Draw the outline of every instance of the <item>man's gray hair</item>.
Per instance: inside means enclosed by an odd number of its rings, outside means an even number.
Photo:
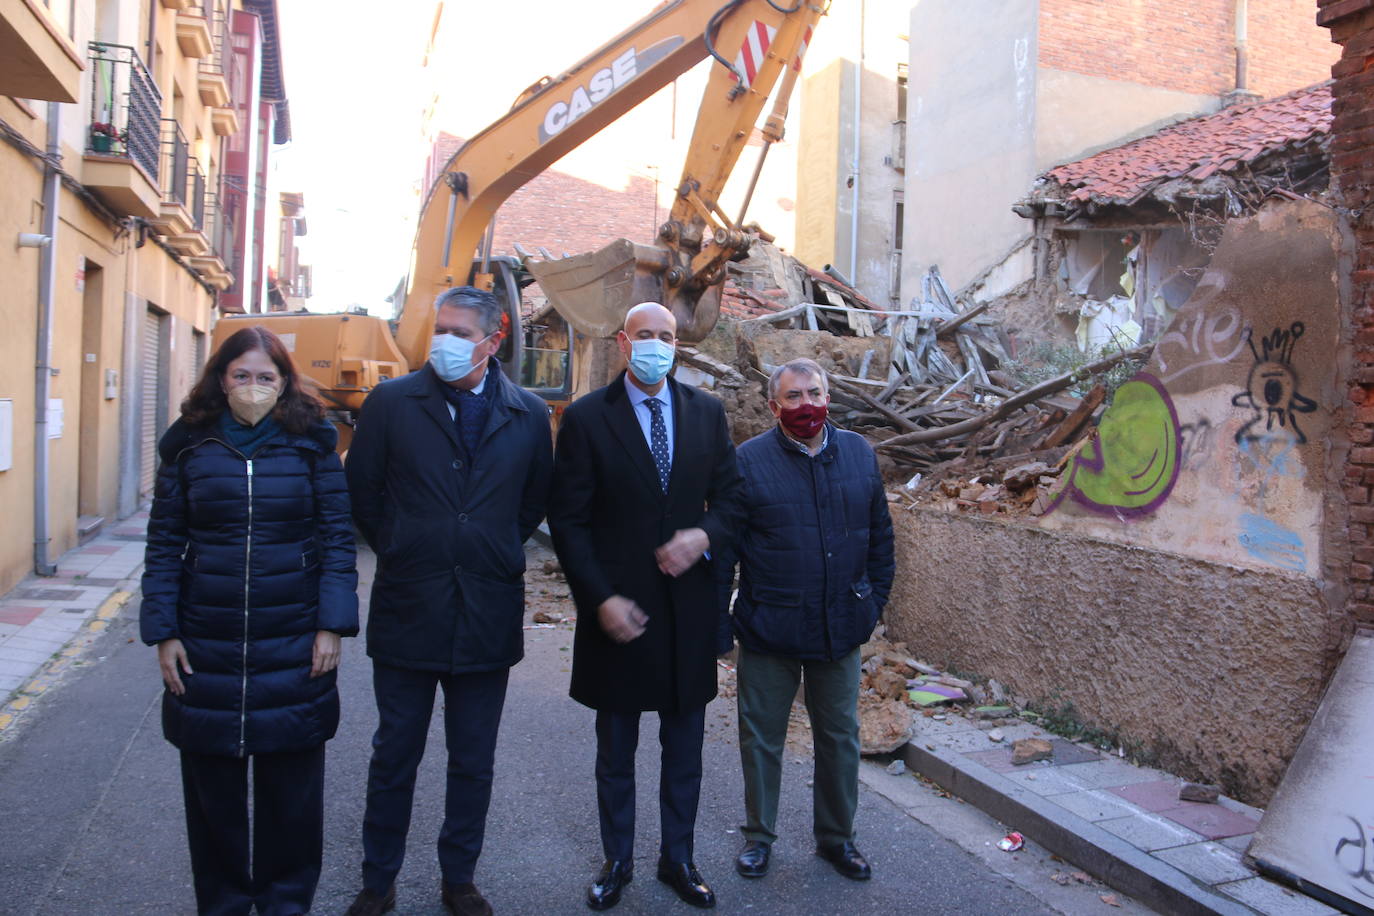
[[[768,396],[771,400],[776,398],[782,375],[786,372],[793,372],[808,378],[819,378],[822,393],[828,393],[828,378],[826,372],[815,360],[808,358],[797,358],[775,368],[770,376],[768,386]]]
[[[436,297],[435,308],[452,307],[470,309],[477,313],[479,326],[486,335],[491,335],[500,329],[503,308],[497,297],[491,292],[467,286],[449,288]]]

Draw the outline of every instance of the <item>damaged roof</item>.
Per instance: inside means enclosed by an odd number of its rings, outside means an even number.
[[[1231,106],[1211,115],[1187,119],[1130,142],[1057,167],[1040,176],[1028,199],[1031,203],[1055,200],[1069,203],[1129,206],[1151,196],[1165,201],[1180,197],[1217,197],[1225,195],[1227,183],[1215,180],[1242,176],[1247,166],[1260,167],[1261,161],[1275,154],[1310,150],[1324,158],[1332,121],[1330,81],[1267,100]]]

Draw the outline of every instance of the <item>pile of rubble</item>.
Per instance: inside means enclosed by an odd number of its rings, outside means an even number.
[[[983,304],[972,304],[950,290],[934,266],[922,280],[922,294],[903,310],[883,310],[853,289],[837,271],[814,271],[765,242],[758,242],[749,260],[731,267],[717,332],[694,348],[680,347],[683,363],[700,374],[696,381],[723,397],[738,442],[768,428],[773,422],[761,398],[769,372],[790,358],[814,357],[830,374],[832,422],[866,436],[885,459],[893,480],[916,482],[964,476],[957,489],[942,488],[934,498],[947,498],[960,509],[992,504],[1000,511],[1032,510],[1040,496],[1040,477],[1053,476],[1066,450],[1090,431],[1108,396],[1105,388],[1090,381],[1127,360],[1145,358],[1149,346],[1119,351],[1079,369],[1027,386],[1014,374],[1015,343]],[[1016,468],[1044,463],[1044,472],[1007,481],[982,465],[1008,461]],[[1088,389],[1082,398],[1070,392]]]
[[[987,733],[990,746],[1006,741],[1003,731],[1037,722],[1039,715],[1021,708],[1025,704],[1008,696],[1005,690],[994,680],[982,686],[911,657],[904,643],[887,641],[881,624],[870,641],[862,647],[862,673],[859,705],[861,753],[868,756],[893,753],[910,739],[914,715],[945,722],[961,716],[973,721],[976,727]],[[1038,727],[1032,735],[1010,743],[1012,764],[1022,765],[1052,758],[1054,750],[1053,744]]]

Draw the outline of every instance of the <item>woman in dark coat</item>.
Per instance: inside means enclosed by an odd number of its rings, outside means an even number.
[[[342,637],[358,633],[355,555],[346,485],[335,447],[337,436],[317,398],[304,388],[280,339],[262,327],[247,327],[228,338],[212,358],[159,445],[160,462],[148,531],[141,616],[141,637],[157,649],[165,690],[162,709],[164,735],[181,753],[188,837],[199,913],[292,915],[309,911],[319,875],[322,855],[324,744],[336,731],[340,713],[335,671]],[[251,858],[246,770],[251,757],[254,767],[253,832]]]

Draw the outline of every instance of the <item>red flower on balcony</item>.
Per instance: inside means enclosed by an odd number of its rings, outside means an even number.
[[[105,137],[117,142],[125,142],[127,139],[127,130],[121,130],[114,123],[98,122],[91,123],[91,131],[92,137]]]

